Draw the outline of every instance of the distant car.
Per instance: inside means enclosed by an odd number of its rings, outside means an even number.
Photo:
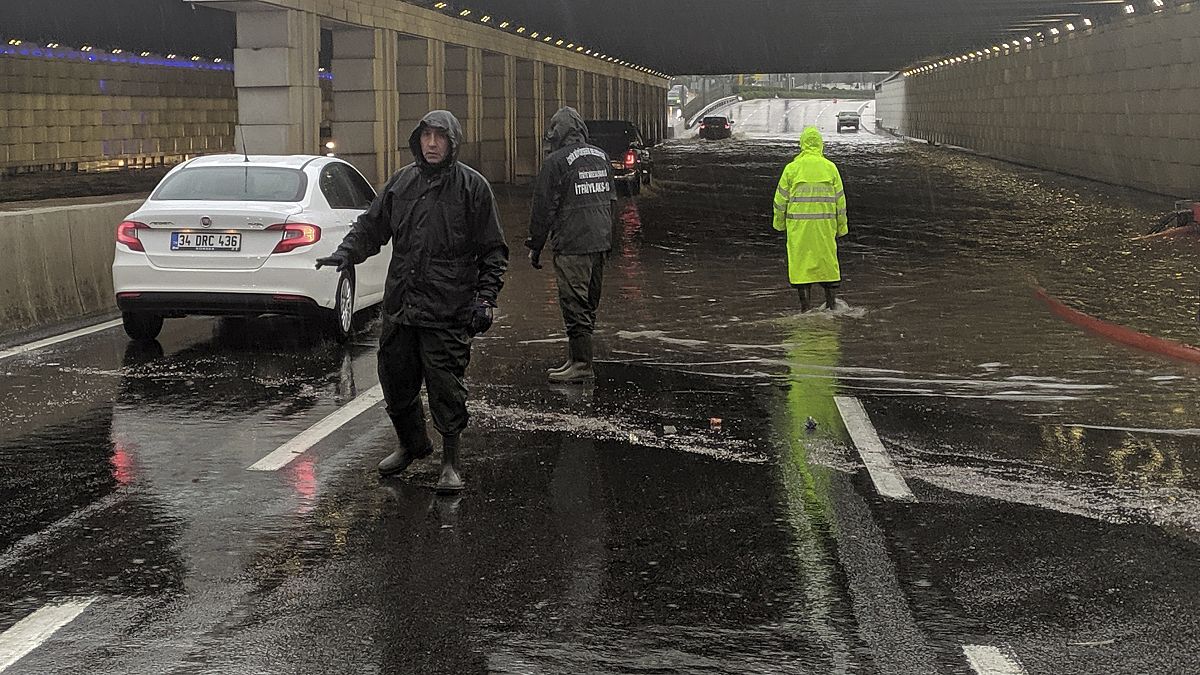
[[[631,196],[640,194],[641,186],[652,184],[653,160],[648,147],[639,130],[633,123],[623,120],[586,120],[590,142],[607,153],[611,162],[618,191]]]
[[[311,317],[332,337],[342,342],[351,335],[354,311],[381,302],[391,246],[349,271],[340,274],[331,268],[314,269],[316,258],[330,255],[375,196],[373,188],[353,166],[337,158],[313,156],[263,156],[217,155],[195,158],[170,170],[143,205],[117,226],[113,284],[126,333],[135,340],[148,341],[156,339],[166,318],[194,315],[226,315],[291,314]]]
[[[698,136],[703,139],[716,140],[730,138],[732,135],[732,128],[733,122],[725,116],[706,116],[700,122]]]
[[[840,111],[837,115],[837,131],[841,132],[843,128],[852,128],[856,133],[860,128],[860,113],[853,111]]]

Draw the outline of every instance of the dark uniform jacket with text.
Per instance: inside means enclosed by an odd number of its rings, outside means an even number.
[[[450,112],[437,110],[426,114],[408,140],[416,162],[396,172],[365,213],[361,214],[337,250],[356,265],[377,252],[390,240],[393,246],[383,302],[384,317],[401,324],[437,328],[462,328],[468,324],[477,301],[496,301],[502,287],[508,254],[491,185],[480,173],[456,160],[462,137],[461,125]],[[420,148],[421,133],[427,126],[444,130],[450,139],[450,156],[437,166],[428,164]]]
[[[588,133],[584,121],[574,109],[565,107],[552,116],[545,140],[551,152],[546,158],[537,179],[530,222],[530,234],[525,243],[528,248],[540,252],[549,238],[555,254],[576,255],[610,251],[612,227],[611,204],[616,199],[610,159],[603,150],[587,143]]]

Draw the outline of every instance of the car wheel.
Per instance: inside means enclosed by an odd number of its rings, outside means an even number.
[[[164,321],[163,316],[149,313],[127,311],[122,313],[122,322],[125,331],[130,338],[136,341],[152,341],[156,339],[161,331]]]
[[[354,297],[354,280],[351,274],[344,271],[339,277],[336,293],[334,309],[328,311],[325,320],[326,333],[337,342],[347,342],[353,333]]]
[[[644,174],[644,184],[648,186],[652,185],[652,172],[647,170]]]
[[[640,194],[641,190],[641,181],[640,176],[635,176],[635,180],[631,181],[627,183],[627,189],[629,196],[636,196]]]

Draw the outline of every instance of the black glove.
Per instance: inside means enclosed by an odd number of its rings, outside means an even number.
[[[535,269],[542,269],[542,264],[540,263],[540,259],[541,251],[539,250],[530,249],[528,255],[530,263]]]
[[[480,300],[475,307],[470,320],[469,328],[472,335],[476,335],[484,333],[492,327],[495,303],[489,300]]]
[[[350,260],[342,252],[336,252],[329,256],[316,259],[315,269],[319,269],[323,266],[328,266],[335,267],[338,272],[343,272],[349,270],[352,266]]]

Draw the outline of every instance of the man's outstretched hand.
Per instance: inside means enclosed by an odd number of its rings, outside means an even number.
[[[316,259],[315,269],[319,269],[324,266],[335,267],[338,272],[342,272],[346,271],[352,267],[350,260],[343,254],[336,252],[329,256]]]

